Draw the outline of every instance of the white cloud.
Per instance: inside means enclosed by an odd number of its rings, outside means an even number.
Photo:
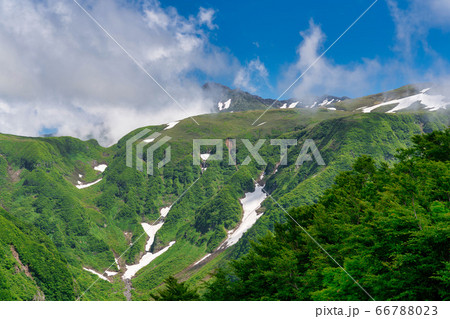
[[[29,0],[0,0],[0,132],[35,136],[43,127],[58,128],[58,135],[71,135],[81,138],[95,137],[104,145],[113,142],[138,126],[167,122],[208,111],[211,106],[202,99],[200,84],[190,75],[196,71],[210,76],[231,74],[239,65],[234,58],[210,44],[202,25],[211,28],[214,14],[211,10],[201,9],[198,18],[180,16],[174,8],[164,9],[155,1],[145,3],[140,10],[122,0],[87,0],[80,2],[184,107],[188,112],[181,111],[171,99],[126,56],[124,52],[95,25],[72,1],[54,0],[35,1]]]
[[[429,32],[432,29],[450,30],[450,0],[429,0],[425,1],[419,0],[408,0],[406,8],[401,8],[396,0],[388,0],[388,6],[396,28],[396,37],[397,41],[396,48],[398,52],[402,53],[403,57],[407,59],[413,58],[418,49],[422,48],[429,53],[434,53],[428,45],[426,40]]]
[[[439,30],[444,33],[450,32],[450,0],[409,0],[405,6],[400,7],[398,1],[394,0],[388,0],[388,6],[395,25],[396,33],[395,35],[396,41],[395,49],[398,54],[398,63],[401,67],[402,71],[411,83],[430,81],[441,85],[441,90],[448,96],[450,96],[448,88],[450,83],[448,75],[450,68],[450,64],[447,57],[443,57],[433,48],[428,40],[429,33],[433,30]],[[421,50],[429,57],[431,62],[426,70],[419,70],[414,67],[417,57],[421,55]]]
[[[215,10],[210,8],[208,9],[201,7],[198,16],[198,18],[201,25],[205,25],[211,30],[218,28],[218,26],[213,23],[213,19],[214,21],[216,11]]]
[[[324,94],[343,95],[354,97],[362,96],[375,89],[385,90],[395,88],[401,82],[408,84],[423,82],[448,83],[448,73],[450,66],[448,59],[439,55],[429,44],[427,40],[428,33],[433,27],[442,30],[450,30],[450,11],[445,11],[450,5],[450,0],[432,0],[425,2],[417,0],[410,0],[408,8],[400,9],[394,0],[388,0],[389,7],[396,27],[395,44],[392,57],[381,62],[377,58],[373,59],[362,58],[358,61],[344,65],[339,65],[332,60],[329,53],[320,59],[299,81],[287,95],[302,99]],[[303,38],[297,50],[298,58],[296,62],[288,66],[282,76],[278,90],[283,91],[315,61],[325,49],[324,44],[326,37],[318,25],[311,21],[309,29],[300,33]],[[427,54],[431,61],[426,70],[416,64],[420,48]]]
[[[258,57],[258,58],[252,60],[245,66],[239,69],[239,70],[236,74],[233,84],[237,87],[244,90],[254,93],[259,90],[265,86],[269,86],[268,82],[268,78],[269,74],[265,66]]]
[[[294,87],[287,95],[306,100],[314,96],[326,94],[345,95],[357,96],[369,89],[373,83],[374,78],[380,70],[380,64],[375,60],[362,59],[362,62],[349,65],[340,65],[336,64],[331,60],[324,56],[309,69]],[[283,78],[280,85],[280,90],[283,91],[299,76],[317,59],[324,50],[323,45],[326,38],[320,27],[310,20],[310,26],[308,30],[300,33],[303,39],[297,50],[298,58],[296,62],[288,67],[283,74]]]

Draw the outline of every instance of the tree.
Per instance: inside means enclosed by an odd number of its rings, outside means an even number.
[[[448,300],[450,249],[450,184],[450,172],[448,131],[413,137],[414,146],[398,155],[399,162],[390,168],[384,163],[377,166],[372,158],[365,156],[358,158],[350,171],[339,174],[335,179],[335,183],[315,204],[291,209],[289,213],[299,224],[289,219],[286,223],[276,225],[275,232],[254,243],[249,253],[216,273],[204,296],[210,300],[369,300],[369,296],[348,276],[347,272],[377,300]],[[318,247],[317,242],[332,256],[334,261]],[[312,241],[304,230],[318,242]],[[345,272],[334,262],[344,266]]]
[[[155,294],[152,294],[151,297],[156,301],[194,301],[201,300],[196,290],[191,289],[185,282],[178,282],[177,279],[171,276],[164,281],[165,287]]]

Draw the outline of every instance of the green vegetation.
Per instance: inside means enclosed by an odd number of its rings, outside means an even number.
[[[350,169],[356,158],[364,155],[371,156],[377,163],[386,162],[391,165],[398,161],[395,157],[397,150],[409,147],[412,143],[411,137],[416,134],[444,129],[449,125],[448,113],[436,113],[422,112],[410,114],[356,114],[340,118],[321,121],[311,128],[287,133],[282,137],[295,138],[301,141],[313,138],[326,164],[324,167],[317,166],[314,162],[306,162],[298,168],[294,162],[298,155],[300,149],[296,147],[289,150],[289,161],[287,166],[279,166],[277,174],[272,174],[272,170],[265,170],[268,175],[265,188],[280,204],[287,208],[296,207],[315,203],[325,190],[332,186],[334,180],[339,173]],[[263,204],[264,214],[253,228],[248,231],[234,249],[236,259],[249,251],[250,241],[254,241],[266,234],[268,229],[274,231],[273,224],[286,221],[285,213],[271,200],[265,200]]]
[[[193,301],[201,299],[198,293],[191,289],[184,283],[179,283],[172,275],[164,281],[165,285],[164,289],[160,290],[157,294],[152,295],[152,298],[157,301]]]
[[[443,129],[448,126],[448,112],[424,112],[393,114],[362,114],[358,113],[287,109],[268,111],[261,120],[262,126],[249,125],[263,112],[255,111],[204,115],[196,117],[199,127],[190,119],[183,120],[170,130],[164,131],[165,125],[146,127],[153,132],[162,132],[171,137],[172,161],[149,176],[145,172],[146,149],[137,161],[143,163],[144,173],[126,166],[126,140],[143,129],[134,130],[110,148],[103,148],[94,141],[81,141],[71,137],[48,138],[29,138],[0,134],[0,206],[7,211],[1,223],[4,236],[0,238],[0,299],[12,300],[53,299],[124,300],[125,283],[120,279],[126,265],[138,262],[143,253],[147,238],[143,234],[142,222],[152,223],[159,217],[161,208],[173,205],[151,248],[154,253],[176,240],[172,247],[139,272],[131,281],[133,300],[149,300],[158,293],[165,278],[172,276],[204,292],[204,283],[210,280],[212,271],[229,261],[247,255],[252,241],[263,243],[268,232],[276,233],[275,225],[287,222],[284,212],[268,198],[260,210],[265,213],[237,244],[224,251],[216,251],[228,232],[238,225],[243,215],[239,200],[254,189],[254,182],[264,171],[266,187],[273,197],[285,207],[295,207],[315,204],[341,172],[350,170],[355,159],[363,155],[371,155],[378,166],[385,161],[391,166],[399,160],[395,157],[396,149],[411,146],[411,135]],[[228,148],[224,141],[224,161],[207,161],[202,168],[192,164],[192,140],[199,138],[233,139],[237,141],[237,165],[228,165]],[[323,168],[310,161],[296,167],[295,162],[305,139],[314,139],[327,165]],[[268,165],[259,165],[253,160],[246,166],[241,165],[249,153],[240,139],[247,139],[254,145],[259,138],[267,139],[259,152]],[[279,138],[297,139],[300,145],[289,148],[288,166],[280,166],[280,146],[270,145],[270,140]],[[102,272],[108,269],[119,273],[105,281],[86,271],[83,267]],[[422,150],[415,150],[414,157],[420,151],[441,156],[433,139],[427,142]],[[77,182],[88,183],[101,178],[101,182],[85,189],[76,189]],[[109,166],[103,174],[92,169],[101,162]],[[46,260],[55,261],[51,276],[45,270]],[[62,277],[67,284],[58,295],[54,287],[61,285]],[[193,265],[208,253],[212,255],[207,262]],[[155,160],[163,159],[163,148],[155,152]],[[26,246],[34,247],[35,242],[44,247],[29,252]],[[214,152],[213,147],[205,146],[201,152]],[[114,261],[120,256],[120,270]],[[24,270],[28,267],[31,276]],[[437,277],[446,278],[443,273]]]
[[[292,209],[288,212],[296,221],[290,220],[286,223],[276,225],[275,230],[252,245],[249,254],[218,271],[204,298],[215,300],[365,300],[370,299],[343,270],[338,267],[308,236],[307,232],[377,300],[449,300],[449,296],[450,206],[450,128],[444,131],[413,137],[414,146],[398,154],[398,162],[391,168],[384,162],[377,165],[371,157],[363,156],[356,160],[351,171],[341,173],[335,178],[335,183],[315,204]],[[297,221],[306,231],[300,228]]]
[[[419,93],[421,89],[427,88],[426,84],[416,84],[414,85],[407,85],[394,90],[367,96],[359,98],[344,100],[335,104],[335,106],[338,110],[355,111],[359,108],[363,107],[372,106],[383,102],[406,97]],[[382,112],[383,110],[379,109],[374,112]],[[385,109],[384,112],[385,112],[390,109]]]
[[[125,250],[127,245],[122,233],[117,227],[105,228],[107,217],[102,215],[93,202],[93,194],[85,190],[77,190],[74,186],[77,180],[89,182],[98,178],[98,173],[92,168],[98,163],[108,161],[110,151],[99,146],[96,141],[83,142],[70,137],[54,138],[30,138],[0,135],[0,205],[6,209],[16,225],[20,222],[27,226],[19,227],[22,232],[29,228],[40,235],[40,240],[51,244],[63,260],[61,264],[46,256],[45,250],[31,243],[17,246],[11,242],[17,232],[10,223],[2,225],[9,231],[2,231],[5,243],[12,244],[25,268],[29,267],[32,280],[38,288],[37,293],[3,299],[26,299],[41,298],[45,295],[46,300],[71,300],[77,298],[92,282],[92,275],[81,269],[82,266],[103,270],[115,262],[112,249]],[[105,290],[105,295],[98,299],[112,298],[113,294],[99,284],[89,294],[98,296],[96,290]],[[70,288],[70,295],[57,276],[62,270],[65,271],[63,280]],[[21,276],[10,277],[11,273],[4,277],[10,281]],[[118,244],[118,231],[122,236],[122,243]],[[60,289],[60,295],[53,290]],[[7,249],[7,255],[13,253]],[[46,287],[48,284],[52,289]]]
[[[71,276],[66,266],[66,261],[57,250],[54,244],[41,232],[33,226],[22,223],[7,213],[4,209],[0,208],[0,259],[0,300],[31,300],[35,299],[56,300],[74,300],[74,291]],[[22,285],[23,289],[19,289]]]

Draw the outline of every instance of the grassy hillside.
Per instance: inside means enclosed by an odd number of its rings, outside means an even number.
[[[71,275],[67,268],[67,262],[63,256],[58,252],[55,246],[45,234],[35,227],[24,223],[18,220],[6,212],[6,211],[0,207],[0,300],[75,300],[75,294]]]
[[[450,191],[450,129],[445,131],[435,131],[429,134],[413,136],[414,146],[397,154],[398,163],[391,167],[385,162],[377,163],[369,156],[358,157],[350,171],[342,172],[335,178],[335,182],[315,204],[290,209],[289,214],[294,219],[275,226],[275,230],[253,245],[249,253],[216,274],[205,295],[208,300],[407,300],[449,300],[450,230]],[[322,248],[335,259],[329,258],[321,249]]]
[[[287,167],[280,166],[277,173],[273,174],[280,157],[278,148],[266,144],[259,153],[269,160],[267,166],[258,166],[253,163],[248,167],[238,166],[236,170],[247,169],[255,180],[264,170],[266,174],[267,188],[275,198],[288,207],[313,203],[333,182],[334,178],[339,172],[349,169],[356,157],[365,154],[371,155],[378,161],[386,160],[393,164],[397,149],[410,145],[410,137],[423,131],[429,132],[436,129],[444,129],[448,124],[448,116],[443,113],[436,114],[424,113],[392,115],[380,114],[350,114],[342,113],[337,116],[328,112],[312,113],[291,111],[284,114],[280,112],[269,112],[268,120],[275,114],[279,116],[287,115],[286,121],[282,121],[285,131],[280,131],[273,127],[264,125],[253,130],[242,127],[236,127],[237,134],[230,134],[230,129],[221,136],[220,123],[213,123],[214,133],[207,132],[208,136],[228,137],[239,138],[243,136],[255,141],[256,137],[277,138],[295,138],[301,141],[311,137],[316,142],[328,166],[322,168],[308,162],[298,168],[293,164],[301,148],[292,148],[289,155],[291,161]],[[196,226],[198,222],[196,215],[214,211],[219,215],[223,214],[220,208],[229,206],[224,203],[220,205],[215,204],[218,197],[226,198],[229,189],[226,182],[217,188],[208,183],[208,178],[218,180],[219,176],[228,176],[229,169],[211,163],[203,178],[173,207],[163,228],[158,232],[155,249],[161,248],[173,240],[178,241],[176,245],[135,278],[133,282],[135,298],[149,299],[149,290],[162,283],[163,279],[175,272],[179,271],[179,278],[192,277],[191,282],[196,285],[209,277],[209,272],[201,269],[191,269],[194,262],[206,254],[214,251],[210,247],[217,247],[217,241],[211,246],[210,238],[225,239],[225,233],[229,228],[224,225],[215,229],[214,235],[207,240],[199,240],[203,235]],[[248,252],[250,242],[265,234],[275,223],[284,221],[285,217],[281,210],[268,199],[263,204],[264,215],[237,245],[227,251],[227,258],[236,258]],[[238,142],[238,164],[248,155]],[[184,132],[181,122],[176,131],[167,133],[176,137],[179,131]],[[288,121],[293,114],[298,116],[292,124]],[[189,142],[186,142],[186,155],[190,153]],[[192,131],[197,129],[193,124],[187,123]],[[242,114],[230,114],[238,118]],[[188,274],[183,270],[189,266]],[[241,116],[249,116],[247,111]],[[202,193],[206,189],[211,193]]]
[[[266,188],[279,203],[286,209],[314,203],[332,184],[338,173],[349,170],[357,157],[364,155],[370,155],[377,162],[385,161],[390,164],[394,164],[397,150],[405,148],[411,145],[411,135],[445,129],[450,122],[447,113],[424,113],[409,114],[357,114],[337,119],[321,122],[312,129],[297,133],[287,133],[288,138],[295,137],[302,139],[310,138],[315,141],[327,165],[322,167],[309,163],[296,167],[292,162],[289,166],[280,167],[278,173],[267,178]],[[235,256],[240,256],[248,251],[250,241],[255,240],[266,233],[267,229],[273,229],[274,223],[284,221],[285,217],[280,208],[272,201],[266,200],[263,204],[266,213],[250,231],[244,235],[244,240],[237,244]],[[298,154],[298,149],[293,149],[290,158],[295,160]]]
[[[91,284],[93,276],[81,269],[83,266],[101,270],[111,265],[114,261],[113,249],[120,251],[126,249],[127,244],[120,229],[115,227],[106,228],[107,216],[102,216],[92,200],[99,194],[92,190],[78,190],[74,185],[77,181],[90,182],[100,177],[93,167],[99,163],[107,163],[111,155],[111,151],[101,147],[93,140],[85,142],[70,137],[54,138],[30,138],[5,135],[0,135],[0,204],[16,219],[40,230],[43,234],[65,258],[70,277],[66,280],[70,283],[75,282],[72,286],[72,299],[80,294]],[[96,299],[114,298],[112,293],[109,291]],[[91,292],[95,294],[96,287]],[[46,263],[42,261],[42,268]],[[102,290],[102,283],[98,289]]]
[[[343,111],[301,110],[272,110],[266,113],[255,126],[250,125],[262,112],[256,111],[203,115],[196,118],[200,125],[196,125],[191,119],[185,119],[169,130],[164,130],[165,125],[146,127],[153,132],[159,132],[171,137],[172,161],[151,176],[126,166],[126,141],[144,128],[131,132],[109,149],[102,148],[94,141],[82,141],[72,138],[29,138],[0,134],[0,203],[16,220],[36,228],[60,255],[73,284],[71,297],[86,300],[124,300],[125,283],[120,278],[126,264],[136,263],[143,254],[146,240],[140,222],[155,222],[161,208],[174,204],[151,249],[155,253],[175,240],[175,245],[136,275],[131,282],[133,300],[148,300],[155,289],[171,274],[201,288],[215,268],[248,252],[251,242],[266,234],[276,223],[285,221],[285,215],[268,199],[262,203],[264,214],[253,228],[245,234],[239,243],[224,251],[215,251],[228,233],[240,222],[243,210],[238,200],[254,188],[254,179],[265,173],[266,190],[286,208],[314,203],[332,183],[338,173],[350,169],[355,158],[361,155],[371,155],[377,161],[395,162],[396,149],[407,147],[413,134],[443,129],[449,125],[449,114],[423,112],[394,114],[359,114]],[[220,162],[208,161],[206,172],[192,162],[192,139],[220,139],[224,141],[225,159]],[[311,161],[297,167],[295,163],[305,139],[314,139],[327,166],[318,166]],[[22,292],[15,292],[14,296],[4,295],[3,299],[24,299],[35,298],[37,287],[47,295],[36,276],[32,279],[23,274],[16,277],[24,283]],[[240,139],[248,139],[253,145],[260,138],[267,140],[259,152],[266,162],[264,166],[253,161],[248,165],[241,165],[249,153]],[[280,166],[280,148],[269,143],[270,139],[279,138],[297,139],[300,145],[289,148],[288,166]],[[228,150],[225,139],[237,139],[237,165],[228,165]],[[105,281],[86,271],[83,267],[102,272],[108,268],[119,273]],[[85,189],[76,189],[77,182],[91,182],[101,178],[101,182]],[[213,253],[208,262],[194,267],[193,264],[208,253]],[[109,165],[103,174],[92,168],[101,163]],[[7,243],[2,252],[11,258],[13,252]],[[155,160],[163,159],[162,147],[155,154]],[[201,152],[215,152],[211,146],[205,146]],[[146,151],[141,160],[145,171]],[[14,229],[12,224],[8,223],[3,227]],[[119,262],[121,270],[115,262],[115,257]]]
[[[364,107],[371,106],[387,101],[404,98],[412,95],[417,94],[423,89],[427,88],[431,86],[431,84],[416,84],[414,85],[408,85],[389,91],[363,97],[345,100],[335,103],[334,107],[339,110],[351,111],[355,111],[359,108]],[[393,108],[385,109],[381,108],[374,111],[375,112],[385,112],[390,109]]]

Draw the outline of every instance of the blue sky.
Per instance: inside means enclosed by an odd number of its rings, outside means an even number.
[[[276,97],[280,89],[276,84],[283,76],[283,71],[297,59],[297,48],[302,40],[300,32],[307,30],[311,19],[319,26],[327,38],[320,49],[326,49],[374,0],[337,1],[333,0],[303,1],[285,0],[272,1],[266,0],[256,1],[161,0],[162,7],[175,7],[180,14],[187,16],[195,15],[200,7],[215,9],[214,23],[218,27],[210,32],[210,41],[214,44],[228,50],[244,64],[256,58],[263,62],[269,74],[269,82],[272,86],[272,90],[262,89],[255,93]],[[338,65],[351,65],[361,62],[365,59],[375,59],[382,64],[389,64],[393,61],[408,63],[414,73],[426,73],[435,68],[436,56],[441,57],[445,62],[449,62],[450,54],[450,35],[447,23],[425,26],[425,34],[412,39],[415,43],[411,59],[405,59],[402,52],[398,52],[397,23],[394,19],[392,9],[385,0],[380,0],[370,10],[325,56]],[[393,71],[391,74],[384,72],[375,78],[370,87],[359,94],[368,94],[405,85],[413,81],[422,81],[419,76],[410,76]],[[401,0],[391,2],[397,5],[400,10],[413,11],[414,1]],[[423,12],[425,20],[433,20],[435,11]],[[334,94],[352,94],[349,90],[323,92]],[[423,40],[432,52],[425,52],[423,48]],[[223,79],[228,85],[233,86],[231,80]],[[441,7],[443,11],[449,8],[447,3]],[[411,12],[412,18],[419,12]],[[423,81],[429,81],[424,77]]]
[[[325,45],[330,44],[369,6],[371,0],[343,1],[328,0],[310,1],[281,0],[277,1],[211,1],[195,0],[191,1],[169,0],[164,0],[160,2],[164,6],[173,6],[183,15],[195,15],[199,7],[212,8],[217,11],[214,22],[218,27],[211,38],[213,43],[219,46],[227,48],[242,61],[250,60],[259,57],[263,60],[270,73],[276,74],[279,68],[294,61],[296,57],[296,49],[302,39],[300,35],[301,31],[308,29],[310,18],[321,26],[328,39]],[[394,42],[394,26],[385,2],[381,0],[333,49],[329,55],[338,63],[350,63],[363,57],[373,58],[377,56],[386,56],[390,54],[389,46]]]
[[[257,1],[167,0],[77,0],[86,12],[72,0],[0,0],[0,128],[3,133],[34,136],[50,132],[87,139],[95,138],[105,145],[111,144],[135,128],[153,124],[161,124],[212,111],[216,105],[203,94],[202,85],[207,81],[213,81],[266,97],[277,98],[371,4],[374,0],[261,0]],[[450,85],[450,0],[379,0],[368,13],[289,90],[283,98],[305,99],[323,94],[357,97],[393,89],[409,83],[433,81]],[[115,39],[109,38],[104,29]]]

